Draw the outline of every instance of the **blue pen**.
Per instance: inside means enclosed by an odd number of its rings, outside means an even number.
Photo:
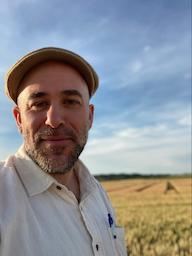
[[[113,224],[113,219],[110,213],[108,213],[108,221],[111,228]]]
[[[109,225],[112,230],[112,233],[115,240],[116,238],[115,229],[113,224],[114,224],[113,218],[112,217],[110,213],[108,213],[108,219]]]

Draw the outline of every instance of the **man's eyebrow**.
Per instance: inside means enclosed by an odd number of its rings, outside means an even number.
[[[64,96],[77,96],[81,98],[82,98],[82,97],[81,93],[78,90],[69,89],[61,91],[61,94]],[[48,96],[49,94],[45,92],[34,92],[30,94],[29,99],[30,100],[32,100]]]
[[[82,97],[81,93],[77,90],[72,89],[68,89],[61,92],[64,96],[78,96],[82,98]]]
[[[48,94],[44,92],[32,92],[34,93],[30,94],[29,99],[30,100],[41,98],[47,96]]]

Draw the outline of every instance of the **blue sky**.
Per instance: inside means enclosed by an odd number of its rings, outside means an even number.
[[[23,141],[17,131],[11,112],[13,105],[4,95],[3,82],[6,71],[21,56],[34,49],[49,46],[56,46],[72,50],[86,58],[95,68],[100,78],[100,87],[92,101],[95,105],[95,121],[89,137],[89,141],[81,158],[94,174],[105,173],[181,173],[190,172],[191,158],[190,138],[191,112],[191,62],[190,58],[191,54],[190,0],[126,0],[110,1],[92,0],[88,1],[76,0],[2,0],[0,10],[0,35],[1,41],[0,56],[0,159],[4,159],[10,154],[14,153]]]

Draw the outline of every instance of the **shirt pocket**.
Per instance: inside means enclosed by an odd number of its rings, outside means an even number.
[[[124,236],[125,234],[124,228],[120,227],[115,227],[114,231],[114,235],[112,232],[112,230],[110,227],[110,233],[111,231],[113,242],[114,240],[114,245],[116,253],[115,256],[127,256],[127,252],[126,252]]]

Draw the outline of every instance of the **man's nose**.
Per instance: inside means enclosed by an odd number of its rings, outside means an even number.
[[[57,128],[58,127],[62,124],[64,124],[65,120],[64,122],[64,116],[60,107],[58,106],[50,106],[47,112],[45,124],[48,125],[53,128]]]

